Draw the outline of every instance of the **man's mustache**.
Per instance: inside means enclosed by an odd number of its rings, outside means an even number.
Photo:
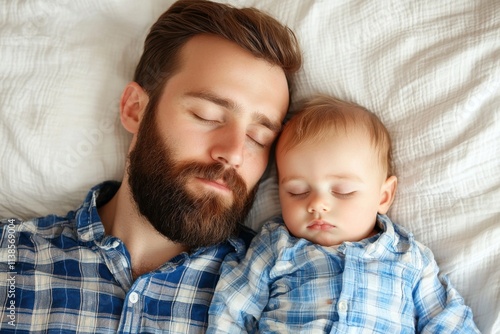
[[[213,181],[222,180],[224,181],[226,186],[232,191],[235,196],[241,194],[247,194],[248,190],[244,181],[235,169],[226,167],[220,163],[205,164],[197,162],[184,162],[176,167],[181,177],[186,178],[190,176],[194,176]]]

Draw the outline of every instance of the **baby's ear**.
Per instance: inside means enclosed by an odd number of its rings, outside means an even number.
[[[135,135],[138,131],[140,122],[142,118],[142,115],[148,103],[149,99],[147,94],[140,85],[135,82],[130,82],[125,88],[122,95],[120,103],[120,116],[122,124],[127,131]]]
[[[397,187],[397,176],[391,176],[386,179],[381,188],[379,208],[378,209],[378,213],[382,214],[386,214],[392,204],[393,203]]]

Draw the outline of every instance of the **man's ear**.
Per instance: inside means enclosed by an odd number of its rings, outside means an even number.
[[[130,82],[125,88],[122,94],[120,105],[120,114],[121,122],[125,129],[131,133],[135,135],[138,131],[140,122],[142,118],[143,113],[149,101],[149,98],[147,94],[140,85],[135,82]]]
[[[392,204],[394,200],[397,187],[397,176],[389,176],[385,181],[382,186],[381,190],[379,207],[377,212],[381,214],[386,214]]]

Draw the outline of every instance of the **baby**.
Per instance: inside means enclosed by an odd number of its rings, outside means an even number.
[[[286,124],[276,147],[276,158],[282,216],[266,223],[252,242],[245,259],[240,263],[228,258],[223,266],[211,307],[208,333],[268,332],[287,333],[305,332],[310,333],[478,333],[470,308],[465,306],[462,298],[445,276],[441,274],[430,249],[415,241],[413,235],[404,228],[392,222],[386,215],[394,199],[397,186],[397,179],[392,169],[390,135],[377,116],[361,106],[325,96],[318,96],[307,103],[303,109]]]

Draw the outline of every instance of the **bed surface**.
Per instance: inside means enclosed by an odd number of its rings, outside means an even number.
[[[396,200],[388,215],[413,231],[417,239],[431,248],[442,271],[447,274],[473,311],[476,323],[483,333],[500,333],[500,78],[500,3],[486,0],[428,1],[393,1],[235,0],[223,1],[239,6],[256,6],[275,16],[296,32],[303,49],[305,64],[297,78],[291,110],[303,99],[317,93],[325,93],[356,102],[374,111],[387,126],[394,140],[394,156],[399,185]],[[34,1],[0,1],[0,217],[26,218],[54,213],[61,214],[78,206],[89,188],[96,183],[110,179],[121,179],[130,137],[119,123],[118,103],[123,87],[130,81],[149,27],[173,1],[163,0],[140,2],[131,0],[99,1]],[[267,218],[280,212],[274,173],[270,172],[264,178],[247,224],[257,230]]]

